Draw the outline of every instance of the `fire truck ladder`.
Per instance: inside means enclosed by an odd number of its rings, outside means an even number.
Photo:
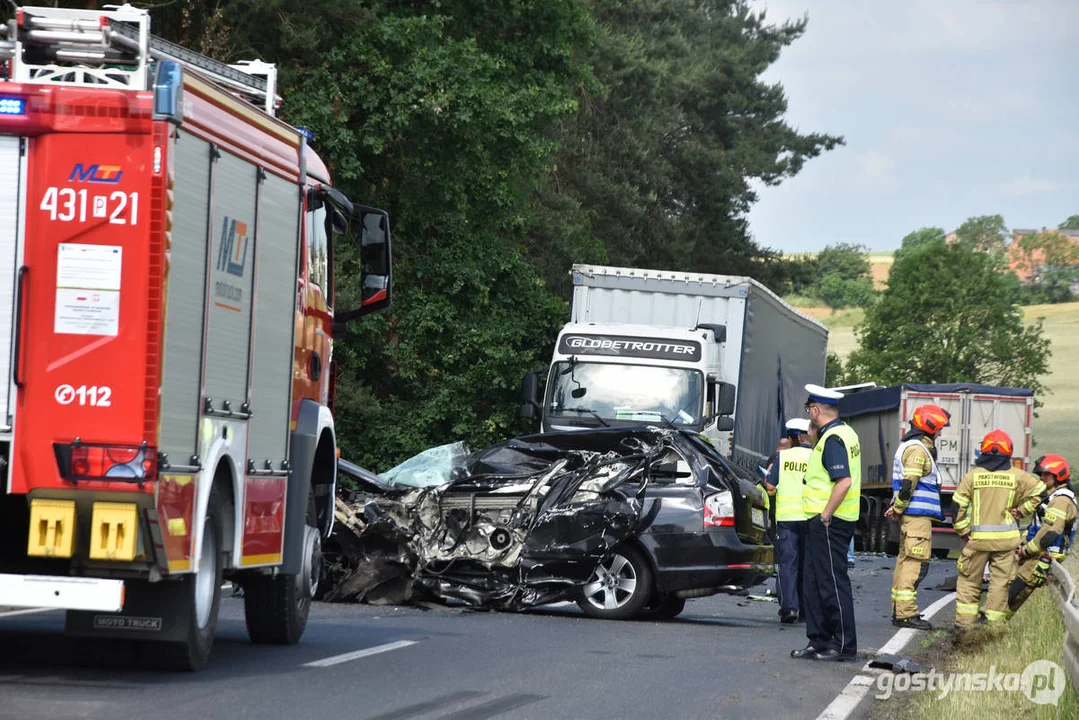
[[[0,61],[7,61],[6,79],[17,82],[97,86],[144,90],[151,89],[153,60],[168,60],[180,63],[274,116],[281,99],[276,93],[276,65],[257,60],[226,64],[149,34],[150,16],[146,10],[126,5],[105,5],[104,11],[43,7],[22,7],[17,9],[16,16],[0,29]]]

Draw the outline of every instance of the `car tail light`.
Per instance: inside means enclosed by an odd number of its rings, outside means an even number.
[[[735,517],[733,496],[730,491],[722,491],[711,495],[706,496],[704,506],[704,527],[735,527]]]
[[[88,480],[105,479],[128,480],[139,482],[156,479],[157,457],[156,449],[143,446],[121,446],[89,445],[81,444],[57,446],[57,455],[62,476],[69,480]]]

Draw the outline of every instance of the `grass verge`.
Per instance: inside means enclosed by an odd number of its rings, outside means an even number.
[[[933,666],[937,673],[989,673],[991,666],[996,674],[1022,673],[1029,664],[1038,660],[1049,660],[1061,666],[1064,631],[1061,615],[1049,588],[1042,588],[1035,592],[1011,621],[1001,627],[986,631],[981,640],[973,647],[952,652],[950,639],[945,632],[937,631],[927,636],[912,653],[916,658]],[[915,720],[967,720],[998,717],[1044,719],[1079,718],[1079,700],[1065,673],[1062,679],[1059,670],[1057,680],[1067,683],[1057,705],[1039,705],[1030,701],[1022,691],[988,691],[916,692],[896,693],[889,699],[875,701],[869,716],[874,720],[903,716]],[[1079,569],[1079,558],[1071,556],[1064,563],[1074,577]],[[874,696],[880,692],[875,685]]]

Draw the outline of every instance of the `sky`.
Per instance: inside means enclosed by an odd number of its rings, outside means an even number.
[[[807,29],[762,76],[766,82],[783,84],[788,100],[787,122],[801,132],[824,132],[844,136],[846,144],[808,161],[799,175],[775,187],[755,186],[760,198],[749,214],[751,232],[760,246],[791,252],[816,251],[836,241],[860,243],[875,251],[894,250],[908,232],[931,225],[951,231],[970,216],[1001,214],[1009,228],[1056,227],[1070,215],[1079,214],[1079,0],[751,0],[771,23],[808,15]]]

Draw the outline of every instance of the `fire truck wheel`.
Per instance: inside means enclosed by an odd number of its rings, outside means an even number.
[[[322,571],[321,536],[317,528],[313,490],[309,496],[307,519],[304,538],[304,564],[301,572],[295,575],[280,574],[275,576],[255,575],[244,581],[245,619],[249,637],[253,643],[287,645],[296,644],[305,630],[309,613]]]
[[[202,546],[197,570],[182,581],[187,598],[187,610],[189,614],[187,639],[179,643],[154,643],[152,648],[146,648],[157,656],[157,663],[171,670],[195,671],[201,669],[206,663],[210,654],[216,629],[221,596],[220,590],[223,580],[223,540],[224,535],[219,492],[216,485],[211,492],[203,532]]]

